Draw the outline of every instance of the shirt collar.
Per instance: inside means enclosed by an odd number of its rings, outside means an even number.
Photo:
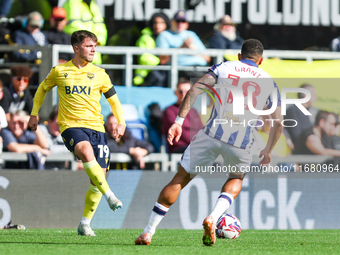
[[[258,66],[254,61],[247,59],[242,59],[240,62],[244,63],[251,66],[258,67]]]

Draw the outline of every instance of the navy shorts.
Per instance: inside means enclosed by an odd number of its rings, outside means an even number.
[[[91,129],[83,128],[68,128],[61,134],[63,138],[64,143],[68,150],[74,153],[74,149],[76,144],[82,141],[88,141],[92,146],[94,153],[94,155],[97,161],[102,168],[108,168],[110,164],[110,150],[107,144],[107,138],[105,133],[99,132]]]

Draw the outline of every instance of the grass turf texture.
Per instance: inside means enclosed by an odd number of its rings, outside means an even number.
[[[76,229],[29,229],[25,230],[0,230],[0,254],[67,254],[78,254],[82,255],[95,254],[163,254],[239,254],[340,254],[340,230],[302,230],[298,231],[288,230],[281,231],[277,230],[266,231],[254,230],[243,230],[239,238],[235,240],[217,239],[214,247],[207,247],[202,244],[202,240],[203,230],[165,230],[159,229],[155,235],[150,246],[136,246],[134,243],[135,238],[138,237],[142,230],[133,230],[129,229],[115,230],[94,230],[98,237],[86,237],[77,235]]]

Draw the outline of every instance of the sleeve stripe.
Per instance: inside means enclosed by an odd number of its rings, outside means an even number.
[[[108,91],[104,93],[104,94],[106,98],[110,98],[112,96],[116,94],[116,92],[113,86],[108,90]]]

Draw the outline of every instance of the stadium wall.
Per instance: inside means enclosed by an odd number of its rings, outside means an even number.
[[[242,191],[228,212],[233,213],[240,219],[243,229],[340,229],[340,221],[337,213],[340,209],[339,186],[339,175],[335,173],[322,174],[318,173],[290,173],[286,174],[269,174],[265,175],[255,174],[250,174],[245,179]],[[0,228],[11,220],[13,224],[23,224],[28,228],[77,228],[82,215],[84,197],[88,187],[88,178],[84,171],[38,171],[16,170],[0,170]],[[151,211],[161,189],[166,185],[175,173],[132,171],[119,171],[111,170],[108,175],[108,181],[117,196],[122,200],[124,205],[123,209],[113,213],[108,207],[106,201],[102,199],[92,223],[94,229],[144,228],[148,220]],[[207,178],[197,177],[183,190],[178,199],[158,228],[179,229],[202,229],[202,220],[212,210],[220,189],[225,180],[220,174],[218,178]]]

